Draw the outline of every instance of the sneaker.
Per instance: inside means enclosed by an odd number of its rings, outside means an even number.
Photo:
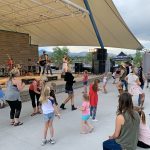
[[[42,141],[42,144],[40,145],[44,146],[47,142],[46,138],[45,140],[44,138]]]
[[[53,139],[51,139],[50,138],[49,143],[54,144],[57,142]]]
[[[95,119],[92,119],[93,122],[97,122],[99,120]]]

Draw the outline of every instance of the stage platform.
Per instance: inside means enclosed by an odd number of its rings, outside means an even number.
[[[26,84],[30,84],[34,79],[38,79],[42,78],[38,75],[32,75],[28,76],[24,76],[18,77],[20,79],[24,81],[25,81]],[[45,75],[48,79],[48,81],[55,80],[56,80],[60,79],[60,75],[58,74],[54,75]],[[8,79],[8,77],[0,77],[0,84],[3,85],[5,84]]]
[[[46,77],[51,78],[49,77],[56,79],[57,77],[57,80],[52,80],[47,82],[47,86],[48,84],[50,87],[51,82],[55,82],[57,86],[56,91],[56,93],[60,93],[65,91],[65,82],[63,78],[61,78],[61,74],[55,74],[51,76],[49,75]],[[74,80],[77,82],[74,84],[74,89],[78,88],[83,87],[83,83],[82,81],[83,75],[81,74],[73,74],[75,78]],[[21,97],[22,101],[29,101],[30,99],[28,91],[29,89],[29,84],[27,84],[21,93]],[[19,77],[20,79],[29,80],[31,81],[36,78],[36,79],[40,79],[40,76],[22,76],[24,77]],[[88,84],[89,84],[96,78],[102,79],[102,76],[100,75],[89,75],[89,77]],[[9,78],[0,78],[0,84],[3,84],[4,86],[3,85],[3,89],[5,92],[5,84],[8,79]]]

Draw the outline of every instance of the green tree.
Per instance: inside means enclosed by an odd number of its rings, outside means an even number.
[[[94,55],[90,52],[88,52],[85,57],[85,62],[89,64],[92,64],[92,55]]]
[[[133,62],[135,66],[139,66],[143,59],[143,54],[139,51],[137,51],[135,56],[133,60]]]
[[[59,68],[62,64],[62,60],[64,55],[68,55],[69,51],[70,50],[66,47],[61,47],[63,48],[58,47],[54,47],[56,48],[53,48],[52,59],[54,64],[55,63]]]

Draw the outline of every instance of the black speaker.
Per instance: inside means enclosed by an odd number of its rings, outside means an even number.
[[[93,58],[94,60],[98,60],[102,61],[107,60],[107,50],[105,49],[97,49],[95,53],[93,54]]]
[[[101,61],[97,60],[93,62],[93,73],[95,74],[104,73],[105,71],[105,69],[106,61]]]
[[[83,72],[83,63],[75,63],[75,73]]]

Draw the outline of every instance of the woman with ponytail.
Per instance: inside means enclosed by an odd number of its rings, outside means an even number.
[[[19,119],[21,111],[22,106],[20,94],[20,91],[22,91],[25,85],[21,80],[17,78],[19,75],[19,70],[15,69],[14,69],[10,72],[10,76],[9,79],[6,84],[6,87],[5,98],[9,105],[11,110],[10,109],[10,113],[11,125],[18,126],[23,124],[23,123],[19,121]]]

